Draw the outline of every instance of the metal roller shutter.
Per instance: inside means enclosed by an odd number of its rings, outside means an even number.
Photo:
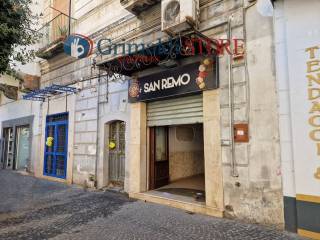
[[[202,94],[201,94],[191,96],[159,101],[148,103],[147,108],[147,122],[148,126],[162,126],[171,125],[186,124],[203,123],[203,101]]]

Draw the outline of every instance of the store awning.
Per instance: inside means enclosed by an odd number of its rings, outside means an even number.
[[[50,97],[60,95],[58,94],[67,93],[65,94],[71,93],[75,93],[79,90],[76,88],[67,86],[55,85],[54,83],[54,85],[47,87],[43,89],[36,90],[22,96],[24,100],[41,101],[45,101],[45,99]]]

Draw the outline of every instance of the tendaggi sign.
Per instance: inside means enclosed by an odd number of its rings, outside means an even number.
[[[308,99],[311,105],[309,113],[310,115],[308,122],[312,129],[309,134],[310,139],[315,142],[317,154],[319,157],[320,153],[320,104],[319,100],[320,96],[320,90],[319,86],[320,82],[320,59],[316,58],[316,54],[319,49],[318,45],[306,49],[305,51],[309,56],[306,64],[307,70],[307,74],[306,74],[308,82]],[[314,177],[320,181],[320,163],[314,173]]]
[[[144,101],[148,101],[182,95],[204,91],[204,90],[215,89],[219,87],[216,64],[210,57],[202,61],[185,65],[170,69],[164,69],[162,72],[140,78],[136,80],[131,80],[129,88],[129,98],[130,102]]]

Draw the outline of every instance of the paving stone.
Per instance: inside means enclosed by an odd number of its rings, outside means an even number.
[[[166,239],[185,240],[212,239],[216,240],[233,239],[237,240],[256,239],[262,240],[281,239],[301,239],[296,236],[273,229],[232,220],[215,218],[196,214],[189,214],[184,211],[160,205],[147,203],[128,199],[125,195],[113,192],[87,191],[81,188],[47,181],[28,176],[23,176],[12,171],[0,170],[0,239],[14,240],[21,239],[53,239],[58,240],[77,239],[90,239],[149,240]]]

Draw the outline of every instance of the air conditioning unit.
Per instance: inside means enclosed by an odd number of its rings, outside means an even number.
[[[135,15],[139,15],[142,12],[146,10],[152,6],[160,2],[162,0],[120,0],[120,4],[127,10]]]
[[[175,34],[191,28],[198,28],[200,10],[199,5],[199,0],[162,0],[161,4],[162,24],[162,31],[166,32],[170,34]]]

